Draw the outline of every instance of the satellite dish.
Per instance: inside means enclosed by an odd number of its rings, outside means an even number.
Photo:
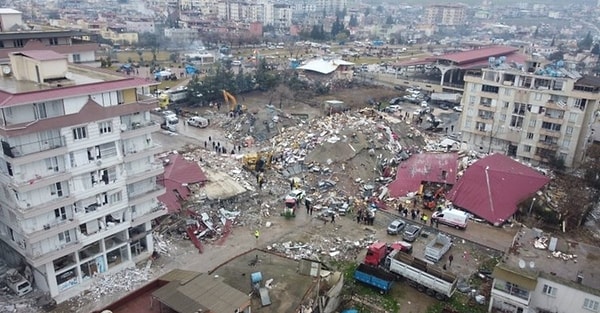
[[[529,263],[529,267],[533,269],[534,267],[535,269],[535,262],[534,261],[530,261]]]
[[[524,268],[526,267],[526,262],[522,259],[521,258],[518,262],[519,268],[523,269]]]
[[[5,65],[3,66],[2,67],[2,72],[4,75],[8,75],[11,74],[12,70],[10,66],[6,65]]]
[[[125,124],[121,124],[120,129],[120,130],[124,132],[125,131],[127,130],[127,125]]]

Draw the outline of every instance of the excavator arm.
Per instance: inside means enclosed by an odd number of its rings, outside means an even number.
[[[230,111],[233,111],[231,112],[238,110],[237,100],[236,99],[232,94],[225,90],[222,90],[225,102],[229,107]]]

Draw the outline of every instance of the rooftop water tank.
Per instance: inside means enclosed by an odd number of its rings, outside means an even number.
[[[262,273],[260,272],[256,272],[251,274],[251,283],[256,284],[254,283],[258,283],[262,281]]]

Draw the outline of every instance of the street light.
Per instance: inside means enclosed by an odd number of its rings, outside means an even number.
[[[529,215],[531,215],[532,210],[534,203],[536,200],[535,196],[532,200],[529,210],[528,216]]]

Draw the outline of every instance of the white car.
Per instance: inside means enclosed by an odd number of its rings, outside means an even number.
[[[293,189],[295,190],[291,190],[289,194],[285,197],[285,200],[290,199],[295,199],[297,204],[305,198],[306,194],[304,190],[298,189]]]
[[[462,112],[462,106],[454,106],[453,109],[454,111],[458,112]]]
[[[200,128],[204,128],[209,126],[209,122],[210,123],[208,119],[198,116],[192,116],[194,117],[190,117],[186,122],[188,125]]]
[[[420,106],[424,108],[428,107],[428,105],[427,101],[421,101],[420,105],[422,105]]]

